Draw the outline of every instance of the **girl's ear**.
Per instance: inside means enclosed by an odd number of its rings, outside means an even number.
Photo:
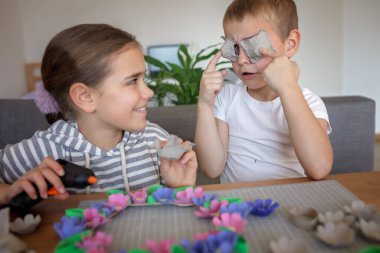
[[[93,89],[90,87],[82,83],[75,83],[70,87],[69,94],[69,95],[71,99],[77,108],[84,112],[91,113],[95,111],[95,104],[93,96]]]
[[[286,55],[289,59],[290,58],[296,54],[299,48],[300,44],[300,34],[299,30],[295,29],[291,31],[288,37],[285,42]]]

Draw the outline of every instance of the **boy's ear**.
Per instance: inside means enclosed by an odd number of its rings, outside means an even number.
[[[288,58],[290,58],[296,54],[299,48],[300,44],[300,34],[299,30],[295,29],[291,31],[285,43],[286,54]]]
[[[76,107],[85,112],[90,113],[94,112],[95,110],[95,103],[93,95],[93,89],[90,87],[82,83],[75,83],[70,87],[69,94],[69,95],[71,99],[76,106]]]

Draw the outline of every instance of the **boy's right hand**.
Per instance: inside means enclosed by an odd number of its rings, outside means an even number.
[[[34,169],[29,171],[12,184],[7,190],[5,200],[8,204],[13,197],[24,191],[25,191],[28,196],[33,199],[37,199],[38,195],[45,200],[48,196],[47,190],[47,185],[46,181],[50,182],[57,190],[59,194],[55,197],[59,199],[64,199],[68,197],[68,194],[65,190],[65,188],[60,178],[58,178],[64,174],[64,169],[58,162],[51,158],[48,157],[43,160],[39,166]],[[35,185],[39,192],[37,192],[33,185]]]
[[[227,74],[227,70],[222,70],[220,71],[216,70],[216,65],[221,56],[220,50],[210,61],[208,65],[203,73],[202,78],[200,84],[200,91],[198,101],[198,105],[202,104],[212,108],[214,104],[217,95],[222,88],[224,83],[224,79]]]

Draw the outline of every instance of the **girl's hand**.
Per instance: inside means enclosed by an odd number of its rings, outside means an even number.
[[[184,186],[191,186],[195,184],[197,167],[198,165],[195,153],[192,149],[183,154],[181,158],[177,160],[169,160],[162,158],[161,161],[161,168],[160,166],[161,175],[167,186],[174,188]],[[187,142],[180,143],[185,147],[189,147],[190,142],[186,141]]]
[[[50,182],[55,188],[58,192],[56,198],[60,199],[64,199],[68,197],[68,193],[66,192],[63,184],[59,177],[63,175],[64,171],[62,167],[58,162],[51,158],[48,157],[43,160],[39,166],[29,171],[7,188],[5,195],[5,202],[9,203],[10,200],[21,192],[25,191],[30,198],[35,199],[39,196],[45,200],[48,196],[47,190],[47,185],[46,181]],[[33,185],[35,185],[39,192],[37,192]]]

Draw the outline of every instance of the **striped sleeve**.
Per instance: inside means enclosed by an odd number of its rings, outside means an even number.
[[[49,157],[57,158],[63,156],[62,151],[57,149],[56,144],[46,139],[40,138],[35,136],[29,139],[24,140],[16,144],[12,145],[8,145],[4,147],[4,149],[0,150],[0,181],[4,183],[12,183],[28,171],[38,166],[44,158]]]

